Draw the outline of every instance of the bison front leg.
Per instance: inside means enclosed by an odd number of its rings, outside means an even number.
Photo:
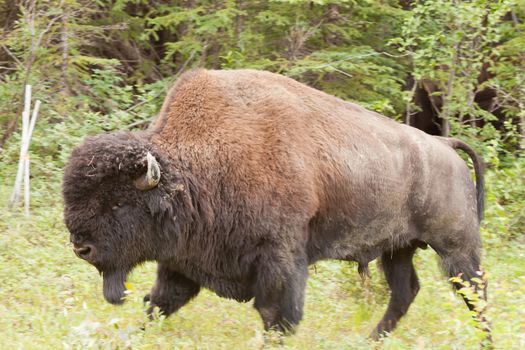
[[[157,279],[155,285],[152,289],[151,293],[145,296],[144,301],[150,301],[150,306],[147,311],[147,314],[152,317],[155,307],[159,308],[162,315],[168,316],[175,312],[183,306],[195,296],[197,295],[200,289],[199,285],[180,274],[159,263],[157,271]]]
[[[278,260],[268,259],[265,264],[259,266],[255,291],[255,299],[254,306],[260,314],[263,321],[265,330],[275,330],[284,333],[292,332],[301,319],[303,314],[304,296],[308,271],[308,266],[305,259],[295,263],[289,264],[277,264]]]

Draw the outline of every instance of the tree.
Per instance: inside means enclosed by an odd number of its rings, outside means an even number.
[[[475,101],[476,95],[491,84],[481,77],[498,64],[498,55],[495,47],[501,43],[506,27],[505,16],[513,7],[515,1],[509,0],[495,1],[483,0],[459,1],[455,0],[438,1],[415,1],[410,16],[403,26],[401,38],[394,39],[392,43],[399,46],[399,51],[409,55],[411,59],[413,83],[412,93],[407,98],[412,99],[417,86],[421,86],[430,96],[431,107],[439,114],[441,136],[448,136],[453,125],[469,124],[475,126],[477,120],[491,121],[495,119],[494,115],[481,108]],[[410,122],[411,109],[407,107],[408,113],[407,118]]]

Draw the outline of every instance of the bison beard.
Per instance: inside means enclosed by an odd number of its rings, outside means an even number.
[[[114,271],[110,272],[103,272],[103,293],[105,298],[109,303],[114,304],[123,304],[124,300],[126,288],[125,287],[125,282],[127,277],[127,273],[120,271]]]
[[[276,74],[249,70],[231,71],[198,70],[183,75],[167,96],[155,125],[146,132],[106,134],[90,138],[74,150],[65,170],[63,187],[65,218],[77,255],[103,271],[103,292],[108,303],[119,304],[124,301],[126,276],[133,266],[149,260],[158,262],[157,281],[146,299],[151,303],[148,314],[157,306],[166,317],[175,312],[198,294],[201,288],[208,288],[220,296],[242,301],[253,300],[267,330],[292,331],[302,318],[308,266],[320,260],[333,259],[358,262],[360,273],[366,274],[367,263],[379,257],[391,294],[386,312],[371,334],[373,338],[390,333],[414,300],[420,287],[412,259],[417,249],[429,246],[437,252],[449,277],[460,275],[478,288],[481,251],[479,224],[483,214],[484,188],[481,160],[469,146],[458,140],[434,137]],[[454,150],[462,149],[473,159],[477,185],[470,180],[470,170]],[[482,311],[466,299],[468,306],[489,330]]]

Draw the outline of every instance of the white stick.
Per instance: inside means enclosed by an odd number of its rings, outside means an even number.
[[[26,85],[25,89],[24,110],[23,114],[22,115],[23,119],[22,126],[22,143],[24,147],[23,150],[27,149],[28,137],[27,139],[28,134],[30,121],[31,95],[32,89],[31,90],[31,85]],[[22,158],[25,154],[25,150],[21,156]]]
[[[32,136],[32,135],[35,125],[41,103],[41,101],[39,100],[37,100],[34,107],[30,123],[29,131],[28,136],[27,148],[26,153],[29,148],[29,142]]]
[[[29,158],[27,152],[24,161],[25,166],[24,173],[25,174],[24,179],[24,211],[26,216],[29,216],[30,192],[29,182],[30,178],[29,179],[30,174],[29,165]]]
[[[20,196],[24,166],[24,156],[23,158],[25,147],[25,124],[28,118],[26,115],[25,109],[22,113],[22,128],[20,152],[19,164],[13,192],[11,197],[10,204],[11,207],[15,205],[19,202]]]
[[[24,110],[26,113],[27,111],[27,118],[29,118],[30,109],[31,101],[31,91],[32,93],[31,85],[26,85],[25,88]]]
[[[25,162],[24,171],[24,201],[25,215],[29,217],[30,197],[30,165],[29,150],[30,142],[35,125],[39,110],[41,102],[37,100],[34,107],[31,119],[29,125],[26,130],[24,148],[24,164]]]
[[[28,130],[27,130],[25,147],[24,151],[25,167],[25,176],[24,187],[25,191],[24,196],[24,201],[25,215],[29,217],[30,197],[30,165],[29,148],[30,142],[35,125],[39,110],[41,102],[40,100],[37,100],[34,107]]]
[[[13,193],[11,197],[10,204],[11,207],[15,205],[19,202],[22,185],[22,181],[24,181],[24,203],[26,215],[29,215],[29,204],[30,198],[29,177],[30,173],[29,166],[29,160],[28,153],[30,141],[35,125],[41,102],[37,100],[30,120],[31,96],[31,86],[27,84],[25,88],[24,105],[24,109],[22,113],[22,126],[20,154],[19,165],[15,182]]]

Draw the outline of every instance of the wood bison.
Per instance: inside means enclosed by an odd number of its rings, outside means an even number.
[[[153,260],[158,262],[157,282],[146,299],[150,301],[149,314],[156,305],[165,316],[172,314],[197,295],[201,287],[208,288],[220,296],[246,302],[252,298],[267,330],[292,331],[302,318],[305,288],[309,265],[326,258],[358,262],[362,272],[370,261],[379,257],[392,294],[385,314],[373,333],[377,335],[390,332],[415,298],[420,286],[412,262],[415,249],[429,245],[438,253],[449,276],[461,275],[467,280],[477,276],[480,266],[480,246],[479,224],[483,211],[483,182],[481,161],[471,148],[459,140],[434,137],[279,75],[251,70],[223,71],[196,70],[183,75],[168,94],[156,123],[146,132],[106,134],[89,138],[72,153],[64,174],[65,220],[76,255],[95,266],[103,274],[103,293],[108,302],[118,304],[123,301],[126,276],[137,264]],[[476,174],[476,186],[471,182],[467,165],[454,150],[462,149],[472,158]]]

